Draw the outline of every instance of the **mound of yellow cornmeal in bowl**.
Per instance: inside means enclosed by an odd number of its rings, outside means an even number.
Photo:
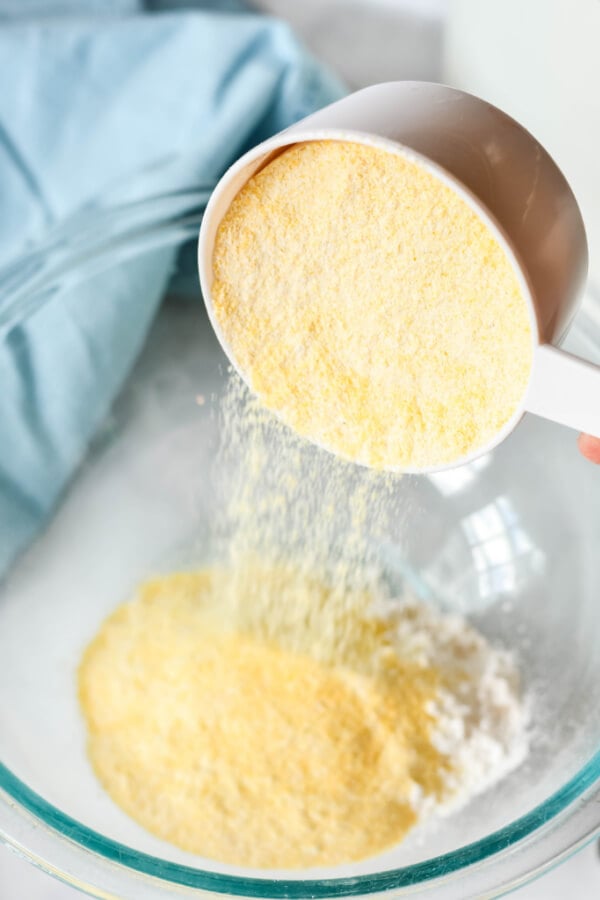
[[[512,262],[491,228],[456,191],[421,164],[396,153],[357,143],[338,141],[314,141],[290,147],[251,178],[234,199],[219,226],[214,247],[212,297],[214,314],[234,362],[263,403],[298,433],[342,457],[379,469],[412,470],[451,464],[486,446],[520,410],[532,366],[532,337],[527,303]]]
[[[261,869],[329,866],[370,857],[400,842],[412,827],[433,814],[446,815],[492,784],[520,763],[527,751],[526,719],[513,657],[491,645],[464,621],[411,600],[388,604],[384,613],[367,591],[339,591],[288,566],[253,563],[233,574],[216,568],[166,576],[142,584],[135,597],[110,616],[84,654],[79,673],[79,697],[88,732],[88,753],[96,774],[114,801],[150,832],[190,852],[224,863]]]

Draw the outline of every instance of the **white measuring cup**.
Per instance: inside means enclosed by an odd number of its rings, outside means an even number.
[[[487,444],[448,465],[406,471],[430,472],[450,468],[490,452],[514,429],[526,411],[581,431],[600,436],[600,367],[558,349],[579,304],[587,271],[587,246],[583,221],[572,190],[551,157],[527,130],[497,108],[474,96],[443,85],[420,82],[395,82],[372,86],[350,95],[308,117],[247,152],[222,177],[208,202],[199,237],[198,254],[200,281],[208,315],[222,347],[243,379],[247,380],[225,338],[213,310],[211,288],[213,281],[212,260],[216,231],[231,202],[250,177],[286,148],[296,143],[317,140],[352,141],[400,153],[417,162],[459,194],[486,223],[512,261],[528,306],[534,347],[533,363],[528,387],[514,415]]]

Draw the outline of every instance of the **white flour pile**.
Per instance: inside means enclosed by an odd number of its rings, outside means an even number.
[[[444,774],[446,795],[437,802],[430,797],[419,797],[416,802],[422,820],[432,814],[443,816],[460,809],[471,799],[495,784],[524,761],[529,751],[529,718],[527,704],[522,697],[518,667],[512,653],[494,647],[461,616],[440,613],[425,604],[409,600],[399,604],[395,620],[399,655],[416,660],[441,672],[444,685],[439,688],[437,700],[431,705],[435,720],[432,738],[435,747],[452,761],[452,769]]]

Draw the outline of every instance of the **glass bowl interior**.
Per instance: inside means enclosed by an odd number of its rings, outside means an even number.
[[[600,706],[596,700],[600,673],[600,512],[600,476],[576,451],[572,432],[529,416],[493,454],[457,470],[399,480],[394,504],[398,511],[378,549],[391,575],[429,603],[465,613],[490,640],[517,651],[532,712],[532,750],[518,770],[456,815],[414,835],[396,848],[363,862],[301,872],[244,870],[187,854],[145,832],[114,805],[97,782],[86,759],[84,732],[77,705],[75,674],[83,649],[106,616],[149,573],[196,566],[210,557],[215,504],[215,453],[219,437],[218,403],[227,380],[227,364],[208,323],[192,275],[186,280],[184,242],[197,234],[202,199],[191,194],[166,197],[99,215],[57,234],[48,247],[30,255],[1,276],[4,294],[0,324],[6,335],[52,303],[84,304],[109,298],[113,273],[132,273],[163,254],[170,272],[178,259],[180,271],[166,295],[143,350],[109,414],[103,420],[70,485],[32,546],[11,566],[0,591],[0,831],[24,852],[31,852],[25,830],[18,839],[1,816],[2,807],[27,811],[30,819],[98,863],[85,888],[101,891],[101,866],[109,865],[122,897],[134,897],[145,875],[164,897],[177,885],[232,894],[271,896],[322,896],[422,889],[436,891],[474,866],[486,867],[488,887],[495,891],[510,881],[506,857],[523,845],[532,863],[520,862],[520,875],[546,862],[528,849],[553,826],[553,854],[564,852],[600,824],[586,819],[584,835],[561,823],[595,787],[600,771]],[[570,347],[588,358],[600,359],[600,306],[589,297],[569,337]],[[464,879],[461,893],[439,895],[469,897]],[[49,857],[44,864],[63,870]]]

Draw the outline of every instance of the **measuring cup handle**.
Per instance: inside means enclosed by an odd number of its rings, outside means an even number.
[[[536,347],[532,376],[525,402],[526,410],[548,419],[600,438],[600,367],[572,355],[548,343]]]

